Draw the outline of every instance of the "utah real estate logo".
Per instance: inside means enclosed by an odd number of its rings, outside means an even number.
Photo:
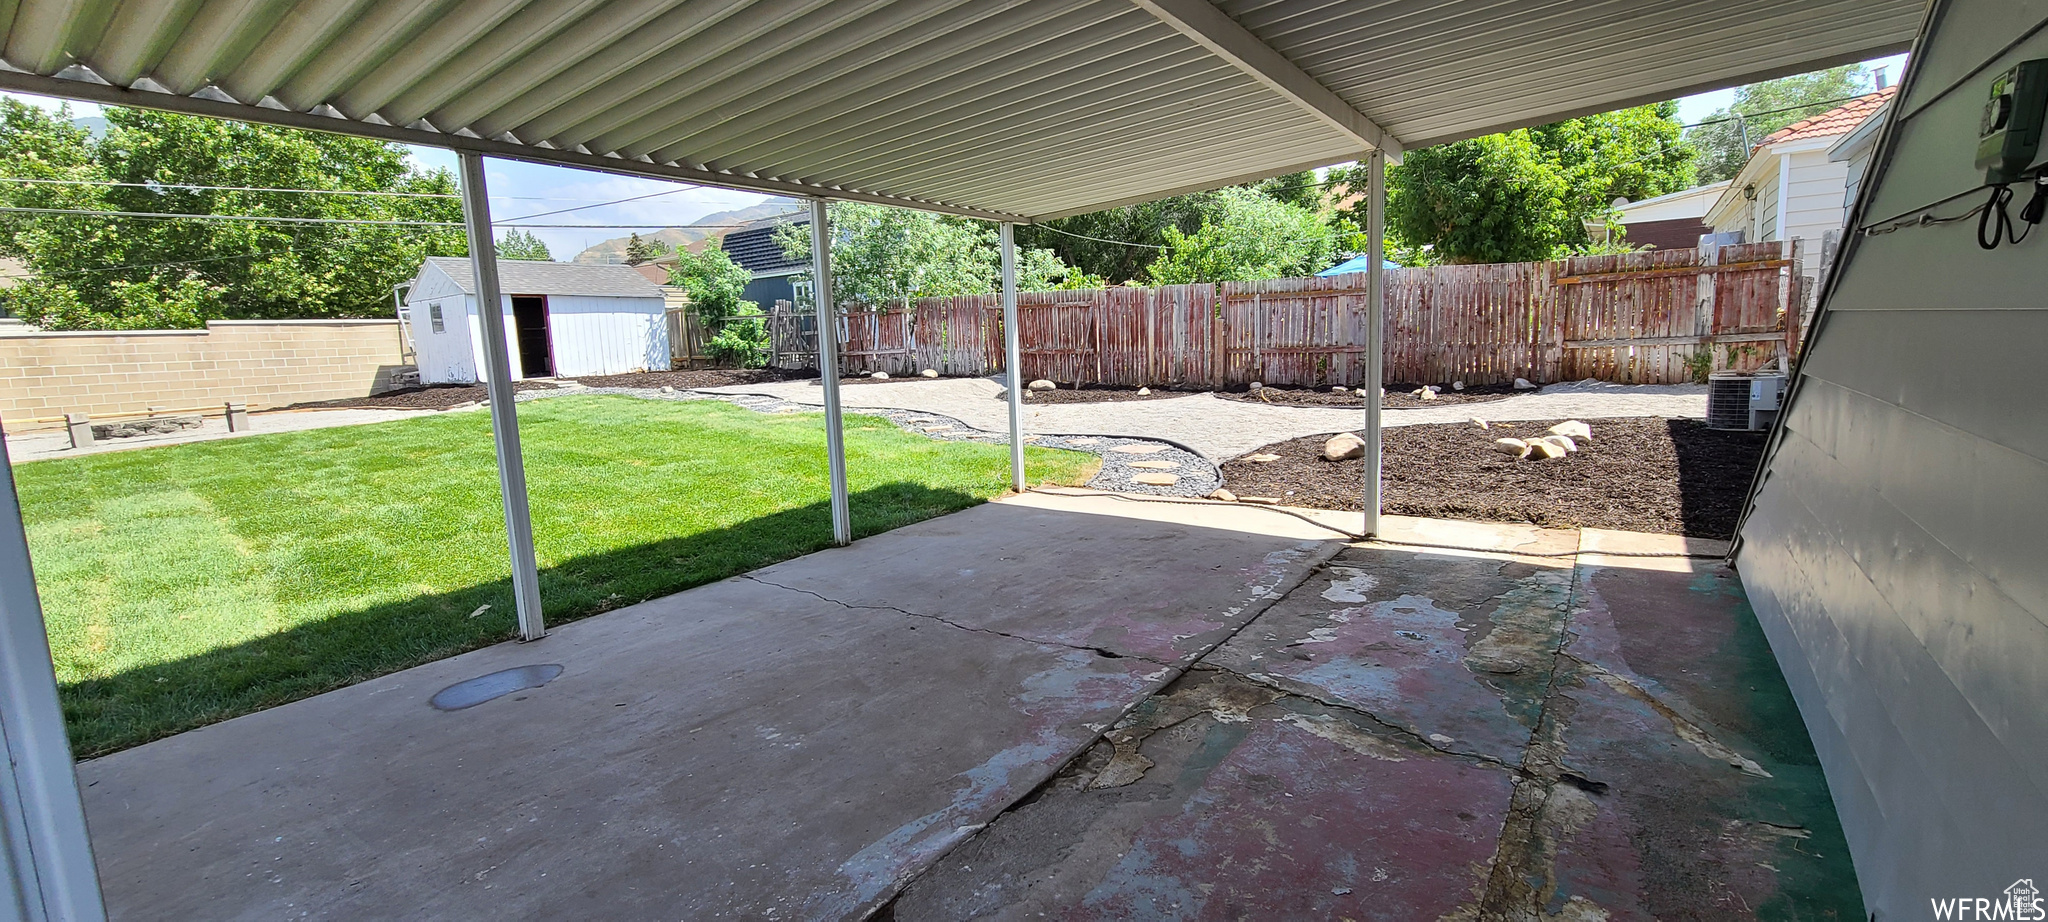
[[[2013,920],[2017,922],[2041,922],[2048,919],[2048,909],[2044,909],[2041,891],[2036,888],[2032,879],[2021,879],[2004,889],[2002,896],[1996,899],[1963,897],[1946,899],[1934,898],[1930,899],[1936,920]]]

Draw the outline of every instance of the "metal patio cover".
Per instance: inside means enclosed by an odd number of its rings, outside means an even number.
[[[6,30],[0,88],[351,133],[504,156],[789,194],[865,200],[1014,221],[1051,218],[1356,159],[1375,147],[1398,159],[1402,150],[1905,50],[1923,17],[1923,0],[582,0],[579,0],[0,0]]]

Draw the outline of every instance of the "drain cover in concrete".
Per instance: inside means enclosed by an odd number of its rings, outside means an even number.
[[[1137,483],[1162,486],[1169,486],[1178,482],[1179,476],[1170,474],[1140,474],[1132,476],[1132,480]]]
[[[431,699],[432,706],[444,710],[457,710],[471,707],[522,690],[541,687],[560,675],[565,667],[557,664],[540,664],[517,667],[458,682],[443,689]]]
[[[1114,447],[1108,450],[1120,453],[1133,454],[1147,454],[1156,453],[1164,450],[1164,446],[1138,444],[1140,445],[1127,445]]]
[[[1131,462],[1130,466],[1136,468],[1158,470],[1176,470],[1180,466],[1173,462],[1160,460],[1146,460],[1142,461]]]

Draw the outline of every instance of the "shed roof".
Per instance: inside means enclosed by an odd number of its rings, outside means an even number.
[[[1923,20],[1924,0],[1497,0],[1360,0],[471,0],[459,3],[406,0],[29,0],[7,8],[0,88],[358,134],[508,157],[791,194],[850,198],[1011,220],[1055,217],[1356,159],[1375,147],[1390,152],[1902,51]]]
[[[497,262],[501,289],[506,295],[538,295],[663,298],[662,289],[632,267],[621,265],[588,265],[547,261],[501,259]],[[472,268],[468,257],[428,257],[422,273],[429,265],[448,276],[464,294],[474,295],[476,290]]]

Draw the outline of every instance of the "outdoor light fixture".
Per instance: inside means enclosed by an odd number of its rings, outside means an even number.
[[[1757,188],[1754,183],[1745,185],[1742,191],[1744,199],[1750,201],[1755,201],[1757,197]]]

